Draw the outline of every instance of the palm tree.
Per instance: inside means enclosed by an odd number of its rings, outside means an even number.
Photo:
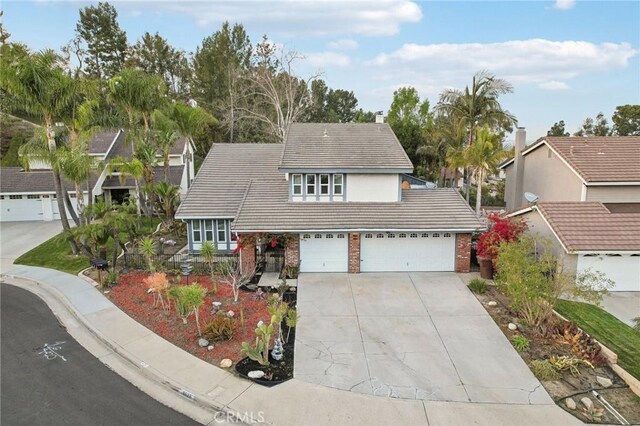
[[[175,123],[168,117],[159,110],[153,111],[152,120],[152,125],[154,133],[154,141],[156,146],[163,156],[164,180],[168,181],[169,177],[170,163],[169,157],[171,149],[176,143],[180,136]]]
[[[486,126],[477,132],[476,139],[473,144],[463,148],[451,149],[448,155],[448,161],[450,166],[456,168],[463,167],[468,168],[472,171],[473,177],[477,184],[476,205],[476,214],[480,217],[481,207],[482,185],[486,176],[497,172],[497,168],[499,164],[507,155],[498,136],[490,130],[488,126]]]
[[[153,256],[155,256],[157,252],[155,242],[151,238],[147,237],[142,240],[139,245],[139,252],[144,256],[147,261],[150,273],[156,272],[153,263]]]
[[[165,213],[167,223],[169,223],[173,220],[175,207],[176,207],[179,201],[179,187],[164,181],[158,183],[155,187],[156,196],[157,195]]]
[[[215,278],[216,270],[216,266],[215,262],[216,258],[216,249],[214,243],[208,240],[203,242],[201,247],[200,254],[202,256],[209,267],[214,293],[217,292],[217,282]]]
[[[61,66],[60,57],[51,50],[44,50],[34,54],[26,54],[17,61],[0,61],[0,88],[12,96],[19,105],[25,112],[43,119],[46,133],[47,146],[50,153],[54,154],[56,150],[55,131],[55,123],[63,116],[65,111],[74,98],[74,86],[71,78],[64,71]],[[53,169],[53,177],[60,217],[64,230],[68,230],[70,226],[65,209],[61,176],[59,170]],[[72,242],[72,250],[77,254],[77,246]]]
[[[141,199],[140,180],[144,174],[144,166],[142,162],[135,158],[129,161],[121,157],[116,157],[109,162],[109,174],[119,173],[118,177],[121,184],[125,184],[127,177],[131,177],[134,181],[136,196],[136,205],[137,215],[141,217]]]
[[[89,201],[92,197],[92,189],[89,180],[93,172],[97,170],[99,161],[88,153],[87,144],[82,142],[68,149],[61,150],[62,157],[61,160],[61,170],[65,177],[74,182],[78,212],[81,225],[85,220],[90,221],[92,216],[85,214],[85,208],[82,184],[87,183]]]
[[[148,133],[140,139],[136,148],[134,155],[134,160],[138,160],[142,164],[143,168],[142,176],[145,183],[143,190],[146,196],[145,203],[146,212],[148,217],[152,216],[155,203],[155,194],[154,190],[155,186],[155,168],[157,165],[157,160],[156,155],[157,151],[155,146],[150,142]]]
[[[113,241],[112,264],[112,269],[115,270],[116,268],[118,253],[121,248],[124,250],[124,246],[120,239],[120,233],[124,230],[126,230],[134,226],[135,218],[127,211],[125,206],[113,206],[102,219],[102,224],[108,229]]]

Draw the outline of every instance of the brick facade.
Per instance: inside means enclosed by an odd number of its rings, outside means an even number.
[[[361,264],[360,255],[360,233],[349,233],[348,250],[348,273],[360,273],[360,262]]]
[[[288,239],[285,246],[284,261],[285,266],[299,266],[300,260],[300,234],[296,234],[289,239]]]
[[[243,274],[249,273],[255,270],[256,266],[256,246],[254,241],[246,241],[243,245],[240,251],[241,270]]]
[[[456,246],[455,269],[456,272],[466,273],[470,272],[471,244],[471,234],[465,233],[457,233],[456,236]]]

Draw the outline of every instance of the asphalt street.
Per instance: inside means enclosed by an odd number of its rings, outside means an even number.
[[[74,340],[66,331],[43,301],[28,291],[2,283],[0,287],[0,355],[1,359],[0,408],[0,424],[6,425],[193,425],[197,423],[159,403],[110,370]]]

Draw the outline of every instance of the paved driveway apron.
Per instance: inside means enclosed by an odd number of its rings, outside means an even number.
[[[444,401],[531,404],[552,404],[551,399],[486,311],[455,273],[365,273],[356,275],[342,274],[300,274],[298,291],[298,308],[300,318],[296,334],[295,377],[301,380],[354,392],[399,398]]]
[[[16,258],[54,236],[62,231],[61,221],[57,220],[48,222],[41,221],[11,222],[0,222],[0,272],[5,272],[11,269],[12,265]]]

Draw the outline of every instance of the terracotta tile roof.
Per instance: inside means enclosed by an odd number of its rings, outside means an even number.
[[[280,165],[281,171],[296,171],[329,169],[342,171],[377,170],[393,170],[397,173],[409,173],[413,172],[413,166],[400,143],[388,124],[368,123],[294,123],[289,128]]]
[[[549,202],[547,203],[538,203],[535,208],[541,213],[568,251],[593,251],[597,250],[616,251],[640,251],[640,210],[630,213],[613,213],[607,209],[605,205],[599,202]]]
[[[288,183],[282,179],[255,179],[251,181],[231,229],[244,232],[267,231],[282,231],[286,232],[307,231],[352,230],[427,230],[450,231],[459,230],[473,231],[485,229],[473,211],[456,190],[451,188],[402,190],[402,202],[289,202],[288,197]]]

